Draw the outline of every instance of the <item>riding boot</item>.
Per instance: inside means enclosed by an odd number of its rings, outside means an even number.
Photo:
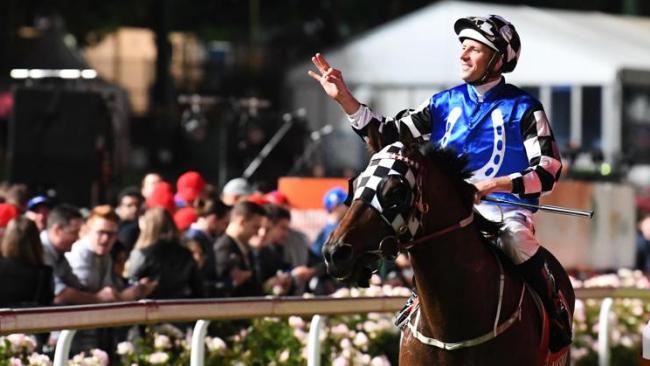
[[[548,267],[544,254],[539,250],[535,255],[525,262],[516,267],[526,282],[530,286],[538,293],[549,316],[550,323],[550,333],[549,348],[552,352],[556,352],[571,344],[572,333],[571,324],[569,313],[561,299],[553,276]]]

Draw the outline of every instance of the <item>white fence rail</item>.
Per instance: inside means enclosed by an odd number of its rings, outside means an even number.
[[[407,299],[403,297],[375,297],[341,298],[320,297],[312,298],[281,297],[275,298],[216,299],[212,300],[186,300],[182,301],[168,300],[147,300],[99,305],[68,306],[16,309],[0,309],[0,334],[21,333],[34,333],[48,331],[81,329],[151,323],[198,320],[195,329],[192,345],[191,366],[203,365],[204,357],[204,338],[209,320],[222,320],[261,317],[314,316],[313,324],[321,324],[324,315],[355,314],[373,312],[393,312],[400,309]],[[604,362],[609,359],[609,337],[607,324],[601,324],[608,319],[607,315],[613,298],[627,298],[650,299],[650,290],[621,288],[591,288],[587,289],[576,289],[576,297],[582,299],[611,299],[602,303],[599,329],[608,331],[599,333],[599,359]],[[75,331],[63,331],[55,352],[54,366],[62,366],[67,365],[69,346]],[[308,365],[318,366],[320,361],[319,326],[311,326],[308,349],[310,350]]]

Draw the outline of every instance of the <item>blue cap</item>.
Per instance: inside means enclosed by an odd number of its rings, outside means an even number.
[[[326,210],[330,212],[339,205],[343,204],[347,197],[347,192],[341,187],[334,187],[326,192],[323,198],[323,204]]]
[[[50,198],[41,194],[30,199],[27,203],[27,209],[30,211],[34,210],[36,207],[42,204],[52,208],[53,204]]]

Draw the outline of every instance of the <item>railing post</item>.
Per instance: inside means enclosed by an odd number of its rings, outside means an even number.
[[[70,350],[72,341],[77,331],[73,329],[71,330],[63,330],[59,335],[56,346],[53,364],[53,366],[68,366],[69,354]]]
[[[609,344],[610,336],[610,326],[609,315],[613,302],[613,298],[606,298],[602,301],[599,315],[598,334],[598,348],[599,366],[610,366],[610,348]]]
[[[190,366],[203,366],[205,361],[205,338],[210,321],[206,320],[198,320],[195,325],[194,330],[192,335],[191,346],[191,355]]]
[[[308,338],[307,366],[320,366],[321,360],[321,345],[320,338],[321,328],[326,318],[326,317],[317,314],[313,316],[311,323],[309,335]]]

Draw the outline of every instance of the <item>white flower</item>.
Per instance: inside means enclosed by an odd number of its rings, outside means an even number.
[[[305,322],[304,321],[301,317],[295,316],[291,316],[290,318],[289,316],[288,323],[289,325],[294,328],[302,328],[305,326]]]
[[[169,337],[165,335],[163,335],[157,334],[159,335],[155,335],[154,342],[154,348],[159,350],[164,349],[168,349],[172,347],[171,341]]]
[[[350,297],[350,289],[344,287],[339,289],[331,295],[332,297],[339,298],[346,297]]]
[[[331,330],[332,335],[338,336],[342,336],[346,335],[349,331],[349,329],[346,324],[342,323],[340,323],[333,327]]]
[[[343,350],[347,349],[352,348],[352,342],[347,338],[343,338],[340,342],[340,346]]]
[[[367,318],[370,320],[378,320],[382,318],[382,315],[379,313],[375,312],[371,312],[367,314]]]
[[[28,353],[32,353],[35,349],[37,344],[35,338],[32,336],[28,336],[24,334],[10,334],[5,338],[10,342],[11,346],[11,352],[20,352],[24,350]]]
[[[9,366],[25,366],[19,358],[11,357],[9,360]]]
[[[361,332],[358,332],[354,338],[353,342],[355,346],[362,348],[363,348],[367,347],[369,340],[365,333]]]
[[[403,287],[395,287],[391,290],[390,295],[391,296],[395,296],[408,297],[410,296],[412,292],[409,288]]]
[[[332,363],[332,366],[350,366],[349,361],[340,356],[336,358],[335,358]]]
[[[377,323],[373,321],[368,320],[363,323],[363,330],[367,333],[372,334],[370,333],[374,333],[378,330]]]
[[[108,365],[109,361],[109,359],[108,354],[104,351],[96,348],[91,350],[92,357],[98,361],[100,365],[104,366]]]
[[[212,338],[208,337],[206,339],[206,345],[209,351],[214,352],[220,352],[224,351],[227,347],[226,343],[225,343],[221,338],[217,337]]]
[[[123,342],[118,343],[117,348],[117,354],[122,355],[130,355],[134,353],[135,349],[134,350],[134,346],[131,342],[125,341]]]
[[[288,360],[290,356],[290,351],[287,349],[285,349],[280,355],[278,359],[278,360],[280,363],[284,363],[284,362],[288,361]]]
[[[371,277],[369,282],[373,285],[381,285],[382,281],[381,277],[379,275],[375,274],[374,273]]]
[[[49,357],[49,356],[41,354],[34,353],[28,357],[28,361],[30,366],[52,366],[52,362]]]
[[[356,364],[365,365],[369,365],[371,361],[371,356],[367,354],[361,353],[359,353],[355,355],[354,359],[354,363]]]
[[[359,297],[361,296],[361,292],[359,288],[353,288],[351,289],[350,290],[350,297]]]
[[[625,347],[627,348],[631,348],[634,346],[634,342],[630,336],[626,335],[625,335],[620,338],[620,344]]]
[[[308,333],[301,329],[294,329],[293,334],[297,339],[301,341],[301,343],[306,344],[307,344],[308,338]]]
[[[167,353],[163,352],[156,352],[151,354],[147,357],[147,361],[152,364],[157,365],[161,365],[166,364],[169,359],[169,355]]]
[[[377,356],[373,358],[372,359],[370,362],[370,366],[391,366],[390,361],[386,358],[387,357],[383,355],[381,356]]]
[[[31,366],[51,366],[52,362],[48,356],[46,355],[36,353],[32,353],[28,358],[28,365]]]

